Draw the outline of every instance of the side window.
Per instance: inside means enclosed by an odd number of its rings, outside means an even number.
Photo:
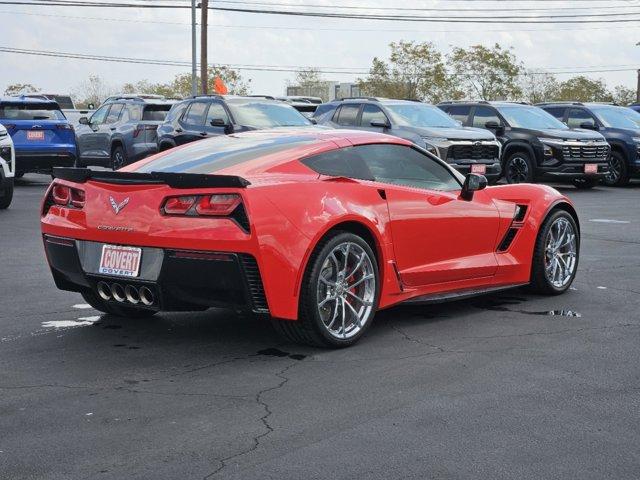
[[[211,126],[211,121],[215,119],[222,119],[226,124],[230,123],[227,113],[224,108],[220,103],[211,103],[207,114],[206,121],[206,126]]]
[[[460,121],[464,125],[467,121],[470,113],[471,107],[462,105],[454,105],[447,108],[447,113],[456,120]]]
[[[483,106],[476,106],[472,126],[479,128],[486,128],[485,126],[487,122],[495,122],[499,125],[501,125],[500,119],[494,109],[489,107]]]
[[[173,105],[170,110],[165,119],[166,122],[174,121],[175,119],[181,117],[188,105],[187,101],[182,103],[178,103]]]
[[[107,115],[110,105],[105,105],[101,107],[92,115],[90,120],[92,125],[98,125],[103,124]]]
[[[190,125],[204,125],[205,118],[205,114],[208,104],[205,102],[193,102],[188,109],[185,114],[183,118],[183,122]]]
[[[118,121],[121,112],[124,106],[123,104],[112,104],[106,119],[105,123],[108,124],[112,124]]]
[[[376,181],[407,186],[416,188],[447,191],[460,189],[461,185],[451,172],[445,167],[433,159],[413,148],[407,146],[384,144],[375,144],[354,147],[358,157],[366,166],[371,175]]]
[[[388,118],[384,113],[378,106],[370,104],[365,104],[362,112],[360,125],[363,127],[371,127],[371,122],[377,122],[388,123]]]
[[[547,112],[552,115],[557,119],[561,121],[563,121],[565,111],[565,107],[544,107],[543,109]]]
[[[302,163],[318,173],[323,175],[336,176],[343,176],[353,178],[355,174],[351,163],[347,159],[351,156],[347,153],[354,148],[352,147],[334,150],[303,159]]]
[[[335,122],[342,126],[356,126],[356,122],[358,113],[360,106],[359,104],[343,104],[334,116],[334,122]]]
[[[128,115],[130,121],[140,121],[142,118],[142,110],[141,106],[137,105],[128,105],[126,108]]]
[[[572,128],[579,128],[583,123],[587,123],[591,125],[595,125],[595,120],[590,113],[582,109],[573,108],[569,110],[567,121],[567,125]]]

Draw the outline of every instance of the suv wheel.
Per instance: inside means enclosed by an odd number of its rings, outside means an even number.
[[[533,166],[529,155],[525,152],[515,152],[506,159],[504,172],[505,180],[510,184],[525,183],[529,183],[533,182]]]
[[[0,209],[5,209],[9,207],[12,201],[14,188],[14,184],[13,177],[9,179],[5,180],[4,189],[0,193]]]
[[[126,155],[124,150],[121,146],[117,146],[112,150],[111,161],[111,167],[114,171],[119,169],[126,165],[127,163]]]
[[[629,181],[629,174],[624,156],[619,151],[612,151],[609,158],[609,172],[603,180],[603,183],[608,186],[625,186]]]

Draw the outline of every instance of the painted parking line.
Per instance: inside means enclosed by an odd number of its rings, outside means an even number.
[[[632,222],[624,220],[608,219],[591,219],[588,221],[596,223],[622,224],[628,224]]]

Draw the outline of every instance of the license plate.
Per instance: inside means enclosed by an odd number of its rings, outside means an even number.
[[[142,252],[142,248],[110,245],[103,245],[99,268],[99,273],[109,275],[128,277],[138,277]]]
[[[598,173],[598,165],[596,164],[586,164],[585,167],[585,173]]]
[[[39,130],[41,131],[27,131],[27,139],[30,140],[44,140],[44,131]]]
[[[486,165],[482,164],[474,164],[476,165],[471,165],[471,173],[480,174],[484,175],[486,172]]]

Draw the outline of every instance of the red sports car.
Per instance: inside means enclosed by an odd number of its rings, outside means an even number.
[[[291,340],[323,346],[338,347],[354,344],[370,326],[376,311],[404,302],[438,302],[524,285],[546,294],[560,294],[569,288],[576,274],[580,244],[578,218],[571,201],[549,186],[524,184],[487,187],[485,177],[474,174],[464,177],[434,156],[407,141],[380,133],[313,129],[248,132],[205,140],[153,156],[115,172],[70,168],[54,169],[54,179],[42,204],[42,227],[46,252],[57,287],[80,293],[91,306],[105,313],[123,316],[148,316],[160,311],[201,310],[216,306],[242,307],[271,316],[277,329]]]

